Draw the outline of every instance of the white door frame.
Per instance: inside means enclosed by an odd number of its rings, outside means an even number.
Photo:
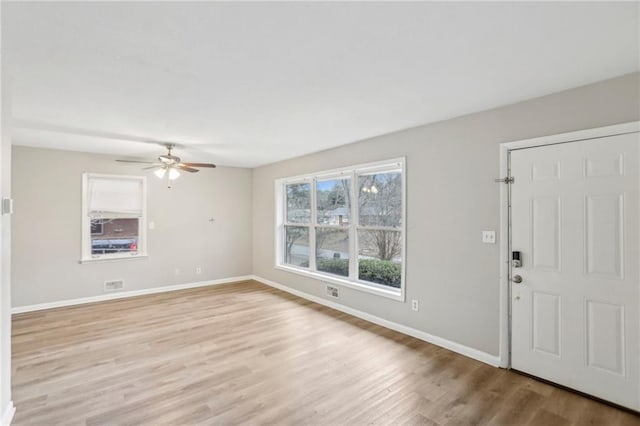
[[[510,368],[511,364],[511,326],[510,322],[511,302],[510,280],[511,268],[510,256],[509,201],[509,185],[501,184],[500,193],[500,274],[499,291],[500,304],[499,367]],[[636,121],[614,125],[535,138],[502,143],[500,147],[500,178],[508,177],[509,167],[508,159],[510,150],[512,150],[579,141],[630,133],[640,132],[640,121]],[[514,184],[518,185],[517,176]]]

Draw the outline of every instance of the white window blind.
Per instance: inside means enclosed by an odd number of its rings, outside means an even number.
[[[89,217],[108,217],[116,215],[119,217],[126,215],[132,217],[141,217],[143,213],[143,183],[141,179],[105,177],[100,177],[88,176],[87,205],[87,212]]]

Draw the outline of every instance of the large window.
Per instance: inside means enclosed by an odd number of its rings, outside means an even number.
[[[389,161],[280,180],[276,182],[278,212],[277,235],[277,266],[284,269],[398,299],[404,298],[404,222],[405,208],[404,159]]]
[[[116,259],[141,257],[146,255],[146,178],[135,176],[102,175],[85,173],[83,179],[82,246],[82,262]]]

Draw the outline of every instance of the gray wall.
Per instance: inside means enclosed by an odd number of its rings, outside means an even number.
[[[125,279],[125,291],[212,280],[251,274],[251,250],[252,173],[251,169],[227,168],[205,169],[196,174],[183,174],[169,190],[165,182],[148,173],[148,220],[155,222],[155,230],[148,230],[148,258],[104,263],[78,264],[81,253],[81,178],[83,172],[140,175],[144,174],[137,165],[125,165],[115,162],[112,156],[13,146],[13,192],[15,200],[15,214],[13,218],[13,307],[103,295],[103,281],[114,279]],[[202,275],[195,275],[195,267],[202,267]],[[208,220],[211,216],[216,220],[211,224]]]
[[[115,157],[90,154],[19,147],[13,148],[13,192],[17,208],[13,220],[13,307],[102,295],[103,280],[123,278],[129,290],[254,274],[323,298],[323,282],[274,269],[274,179],[400,156],[407,156],[407,300],[420,299],[420,312],[412,312],[408,304],[343,287],[339,303],[497,356],[499,333],[498,245],[481,244],[480,230],[499,228],[499,186],[492,181],[498,176],[498,145],[502,142],[639,120],[640,73],[630,75],[496,109],[391,134],[255,169],[219,168],[181,177],[170,191],[151,174],[149,178],[149,220],[155,222],[157,229],[149,231],[149,259],[80,265],[81,174],[85,171],[103,173],[138,174],[139,168],[114,162]],[[195,266],[203,267],[203,275],[195,275]],[[3,278],[3,294],[9,290]],[[213,226],[206,220],[215,217]]]
[[[274,179],[367,162],[407,156],[407,205],[406,304],[347,288],[341,288],[341,304],[495,355],[499,353],[499,245],[481,244],[481,230],[499,230],[499,185],[493,182],[499,173],[499,143],[638,120],[640,116],[640,73],[635,73],[599,83],[504,107],[387,135],[255,169],[253,175],[253,271],[256,275],[319,297],[325,297],[323,282],[274,269]],[[413,312],[410,307],[411,298],[420,300],[420,312]]]

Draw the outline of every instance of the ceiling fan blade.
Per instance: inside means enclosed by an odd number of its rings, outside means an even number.
[[[155,164],[155,162],[151,161],[144,161],[130,160],[126,160],[118,159],[115,161],[120,162],[128,163],[147,164]]]
[[[202,167],[215,168],[216,166],[215,164],[205,163],[180,163],[183,165],[191,167]]]
[[[183,164],[180,164],[176,166],[181,170],[192,173],[199,172],[199,170],[194,168],[189,167]]]
[[[154,165],[148,167],[144,167],[143,170],[152,170],[165,167],[163,166],[165,165],[155,163]]]

